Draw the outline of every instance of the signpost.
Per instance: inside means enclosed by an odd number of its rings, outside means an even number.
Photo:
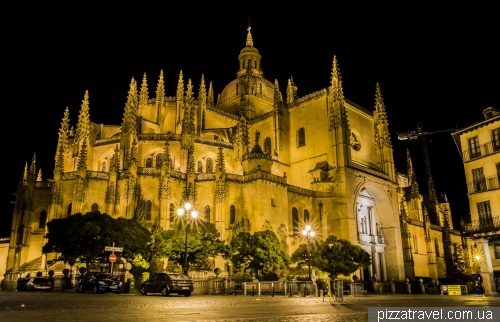
[[[123,252],[123,247],[115,247],[115,243],[114,241],[112,246],[105,246],[105,251],[110,251],[113,253],[111,254],[110,254],[108,259],[111,264],[110,270],[111,272],[112,275],[113,273],[113,265],[115,261],[116,263],[117,257],[114,253],[115,252]]]

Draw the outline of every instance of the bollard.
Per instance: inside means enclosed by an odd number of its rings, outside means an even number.
[[[252,296],[256,295],[254,293],[255,289],[254,291],[254,286],[252,286]]]
[[[274,283],[271,283],[272,287],[272,297],[274,297]]]

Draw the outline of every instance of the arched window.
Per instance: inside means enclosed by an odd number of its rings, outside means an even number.
[[[438,239],[436,236],[434,239],[435,247],[436,258],[437,257],[441,256],[440,255],[439,244]]]
[[[152,167],[152,158],[147,158],[146,161],[146,167]]]
[[[212,159],[211,158],[207,158],[206,161],[206,172],[208,173],[212,173],[213,171]]]
[[[206,222],[210,222],[210,206],[208,205],[206,205],[204,209],[204,221]]]
[[[264,152],[267,154],[271,154],[272,149],[271,148],[271,139],[270,137],[266,137],[264,141]]]
[[[151,216],[152,208],[152,202],[149,200],[147,200],[146,203],[146,210],[145,208],[146,214],[146,220],[149,221],[152,219],[152,214]]]
[[[200,173],[204,172],[203,171],[203,166],[202,161],[198,161],[198,170],[196,170]]]
[[[305,138],[305,130],[304,128],[300,128],[297,132],[297,146],[300,147],[305,146],[306,143]]]
[[[305,225],[309,225],[310,223],[310,215],[308,211],[309,210],[304,210],[304,221]]]
[[[175,220],[176,211],[176,207],[171,202],[170,207],[170,219],[169,219],[172,224]]]
[[[234,205],[231,205],[230,208],[230,223],[231,225],[234,224],[236,217],[236,210]]]
[[[47,213],[44,209],[43,211],[41,211],[39,219],[39,224],[38,228],[45,228],[47,217]]]
[[[323,205],[320,201],[319,206],[319,220],[321,224],[323,217],[322,219],[323,215]]]
[[[94,213],[98,212],[99,211],[99,207],[97,203],[93,203],[91,207],[91,212]]]
[[[292,220],[293,234],[295,235],[299,235],[299,218],[298,211],[295,207],[293,208],[292,209]]]
[[[156,159],[156,167],[159,168],[161,167],[163,158],[163,154],[162,153],[158,153],[160,154],[157,154]]]
[[[72,213],[72,203],[69,203],[67,207],[67,216],[69,217]]]
[[[102,172],[106,172],[106,161],[104,161],[102,162],[102,166],[101,170]]]

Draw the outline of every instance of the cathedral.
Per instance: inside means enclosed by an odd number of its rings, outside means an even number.
[[[408,157],[408,174],[396,174],[385,106],[379,84],[375,85],[375,107],[368,110],[344,98],[338,59],[334,56],[331,71],[331,84],[319,91],[300,97],[293,79],[288,80],[283,93],[278,82],[265,79],[261,66],[261,55],[256,48],[249,27],[245,46],[237,57],[239,64],[235,79],[218,95],[202,75],[197,87],[180,72],[176,92],[170,97],[165,92],[164,75],[161,70],[153,96],[145,74],[140,84],[132,77],[121,125],[98,124],[90,121],[91,93],[85,92],[75,127],[71,127],[69,110],[64,111],[59,132],[52,179],[42,180],[35,158],[26,166],[17,192],[7,262],[7,272],[21,272],[27,264],[38,262],[41,270],[46,260],[41,252],[48,221],[74,214],[99,211],[115,217],[132,218],[139,200],[146,199],[146,220],[151,227],[157,223],[164,229],[170,229],[179,207],[187,200],[200,212],[199,220],[214,223],[224,241],[231,240],[233,226],[242,224],[245,231],[254,232],[269,229],[277,234],[283,250],[291,254],[304,242],[301,231],[309,224],[321,240],[333,235],[360,246],[371,255],[372,264],[356,273],[363,280],[376,274],[380,280],[402,280],[407,276],[444,277],[443,265],[437,252],[443,252],[442,236],[451,215],[446,201],[432,205],[430,213],[441,214],[440,221],[428,216]],[[450,238],[459,246],[463,244],[458,233],[451,228]]]

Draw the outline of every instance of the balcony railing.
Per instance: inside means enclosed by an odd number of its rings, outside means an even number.
[[[498,143],[494,144],[493,142],[487,142],[486,144],[480,145],[478,150],[467,150],[463,151],[463,161],[466,162],[483,157],[484,157],[497,152],[500,152],[500,146]]]
[[[484,178],[470,182],[467,183],[467,189],[469,194],[487,191],[495,190],[500,188],[499,181],[499,175],[495,176],[493,176]]]
[[[490,232],[500,230],[500,216],[493,217],[489,216],[478,219],[480,220],[475,220],[470,223],[463,224],[464,232],[468,234],[481,233]]]

